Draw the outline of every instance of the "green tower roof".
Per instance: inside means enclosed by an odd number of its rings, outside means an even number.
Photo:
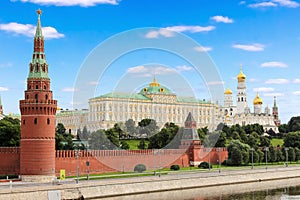
[[[30,68],[28,78],[42,78],[49,79],[48,74],[48,65],[45,57],[44,48],[44,38],[42,33],[42,29],[41,25],[40,16],[42,13],[41,9],[37,10],[38,18],[38,20],[36,28],[36,32],[34,38],[34,50],[32,59],[29,66]]]

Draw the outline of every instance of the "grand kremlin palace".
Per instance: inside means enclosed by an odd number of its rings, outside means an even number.
[[[59,110],[57,116],[57,123],[63,123],[70,134],[76,134],[78,129],[82,129],[85,125],[89,131],[95,131],[99,129],[104,129],[111,128],[116,123],[124,123],[129,119],[133,119],[136,123],[146,118],[155,119],[160,128],[167,122],[173,122],[181,127],[186,117],[190,111],[195,118],[198,127],[208,127],[209,130],[214,130],[220,122],[230,126],[235,124],[244,125],[257,123],[264,126],[265,131],[271,129],[277,133],[280,122],[278,112],[278,108],[276,104],[276,97],[274,97],[274,104],[271,112],[268,106],[262,108],[263,102],[258,93],[253,101],[253,112],[248,105],[246,85],[246,76],[241,69],[237,77],[237,83],[236,106],[233,102],[233,92],[229,88],[224,91],[224,100],[223,105],[203,100],[199,100],[193,97],[181,97],[171,92],[171,90],[163,86],[154,78],[148,87],[142,88],[140,92],[131,94],[127,93],[121,93],[113,92],[89,99],[89,109],[83,110]]]
[[[120,122],[124,123],[129,119],[133,119],[136,123],[147,118],[156,120],[158,126],[161,127],[167,122],[173,122],[178,125],[182,126],[188,113],[191,112],[196,120],[198,127],[203,127],[207,126],[211,129],[217,125],[216,118],[218,115],[218,109],[217,105],[205,100],[198,100],[192,97],[180,97],[173,93],[167,88],[159,84],[154,77],[154,79],[148,86],[144,88],[138,93],[133,93],[135,94],[113,92],[89,99],[89,110],[60,110],[57,116],[57,123],[63,123],[70,133],[75,134],[78,128],[82,129],[85,125],[89,131],[95,131],[99,129],[105,129],[113,127],[114,124]]]

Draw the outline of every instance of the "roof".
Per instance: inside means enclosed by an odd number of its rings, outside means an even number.
[[[237,78],[239,82],[244,81],[245,81],[246,77],[246,75],[242,72],[242,68],[241,67],[240,72],[237,76]]]
[[[103,98],[113,98],[130,99],[147,100],[151,100],[151,99],[143,95],[138,93],[139,94],[133,93],[125,93],[115,92],[111,92],[109,93],[95,97],[92,99]]]
[[[228,88],[227,88],[224,93],[225,94],[232,94],[232,90]]]
[[[195,122],[195,119],[193,117],[191,112],[190,111],[187,117],[185,122]]]

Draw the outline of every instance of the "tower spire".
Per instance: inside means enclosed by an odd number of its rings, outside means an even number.
[[[29,65],[30,67],[28,78],[42,78],[49,79],[48,74],[48,65],[45,57],[44,48],[44,38],[42,32],[41,22],[40,17],[42,13],[43,12],[39,9],[36,11],[38,15],[38,19],[35,36],[34,37],[34,50],[33,54],[32,59]]]
[[[0,115],[3,115],[3,110],[1,98],[1,94],[0,96]]]

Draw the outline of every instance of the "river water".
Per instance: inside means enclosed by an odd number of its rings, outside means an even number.
[[[179,190],[162,192],[158,192],[142,194],[130,195],[115,197],[104,198],[104,199],[117,200],[182,200],[300,200],[300,187],[299,180],[295,181],[296,180],[287,179],[289,180],[283,180],[254,183],[229,185],[204,188],[200,188]]]

